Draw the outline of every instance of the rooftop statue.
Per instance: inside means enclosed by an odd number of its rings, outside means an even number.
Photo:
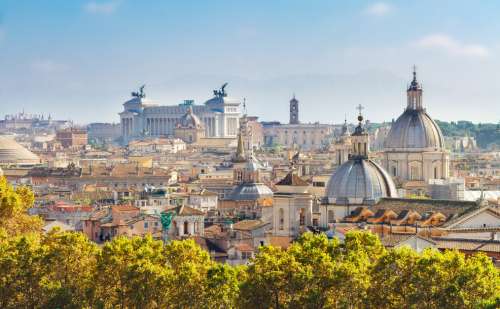
[[[142,85],[139,89],[139,91],[137,92],[132,92],[131,95],[132,97],[141,98],[145,98],[146,96],[146,95],[144,91],[145,85]]]
[[[172,218],[173,220],[174,214],[172,213],[168,213],[162,212],[160,216],[160,219],[162,227],[162,235],[163,241],[167,241],[168,237],[168,232],[172,223]]]
[[[225,93],[225,88],[228,84],[227,82],[223,84],[219,90],[217,90],[217,89],[213,91],[215,96],[220,97],[226,97],[227,95],[226,91]]]
[[[163,213],[165,212],[161,213],[161,223],[164,230],[168,231],[170,228],[172,221],[173,217],[173,213]]]

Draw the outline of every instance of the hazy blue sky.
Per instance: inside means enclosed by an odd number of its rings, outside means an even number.
[[[478,122],[498,122],[500,113],[500,1],[392,1],[270,0],[235,1],[211,0],[146,1],[124,0],[95,1],[59,0],[0,0],[0,116],[24,110],[34,113],[49,112],[59,118],[69,118],[80,122],[101,121],[117,121],[121,105],[138,86],[146,82],[147,96],[161,104],[175,104],[191,98],[200,104],[211,96],[212,90],[227,81],[229,95],[247,99],[249,112],[265,120],[288,120],[288,101],[294,92],[300,101],[301,121],[342,122],[345,114],[354,120],[355,105],[363,103],[368,120],[377,121],[390,120],[400,114],[405,104],[405,88],[410,78],[412,64],[417,64],[419,78],[424,85],[424,104],[434,118],[445,120],[467,119]]]

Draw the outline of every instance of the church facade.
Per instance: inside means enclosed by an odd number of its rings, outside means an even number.
[[[214,90],[214,96],[202,105],[195,105],[192,100],[187,100],[178,105],[166,106],[159,105],[148,99],[147,99],[142,86],[139,92],[132,92],[132,98],[123,104],[124,110],[119,114],[122,131],[121,132],[123,143],[126,144],[132,140],[148,137],[173,136],[178,125],[182,117],[191,109],[193,113],[197,115],[205,129],[205,137],[226,138],[235,138],[238,133],[241,101],[238,99],[228,97],[225,88],[227,84],[225,84],[218,90]]]

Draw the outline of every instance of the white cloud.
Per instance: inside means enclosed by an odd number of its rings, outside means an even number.
[[[60,63],[58,63],[50,59],[45,59],[41,60],[37,60],[32,63],[32,68],[37,71],[39,72],[46,73],[56,73],[65,71],[69,68],[65,65]]]
[[[377,2],[365,8],[364,13],[369,15],[376,16],[383,16],[389,14],[393,9],[392,5],[389,4],[384,2]]]
[[[120,3],[120,2],[115,0],[113,1],[105,1],[107,2],[99,1],[101,2],[96,1],[92,1],[85,4],[84,8],[88,13],[99,14],[110,14],[115,12],[115,11],[118,7]]]
[[[488,48],[484,46],[476,44],[467,44],[460,42],[448,35],[444,34],[432,34],[421,38],[416,42],[416,46],[423,48],[430,49],[440,50],[450,54],[474,57],[484,57],[488,56],[490,52]]]

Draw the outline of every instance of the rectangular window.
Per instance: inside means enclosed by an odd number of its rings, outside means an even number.
[[[148,229],[148,222],[144,222],[144,228],[147,229]]]
[[[301,225],[305,225],[305,212],[303,208],[300,209],[299,220],[299,224]]]
[[[335,222],[335,218],[334,211],[332,210],[328,210],[328,223],[333,223]]]

